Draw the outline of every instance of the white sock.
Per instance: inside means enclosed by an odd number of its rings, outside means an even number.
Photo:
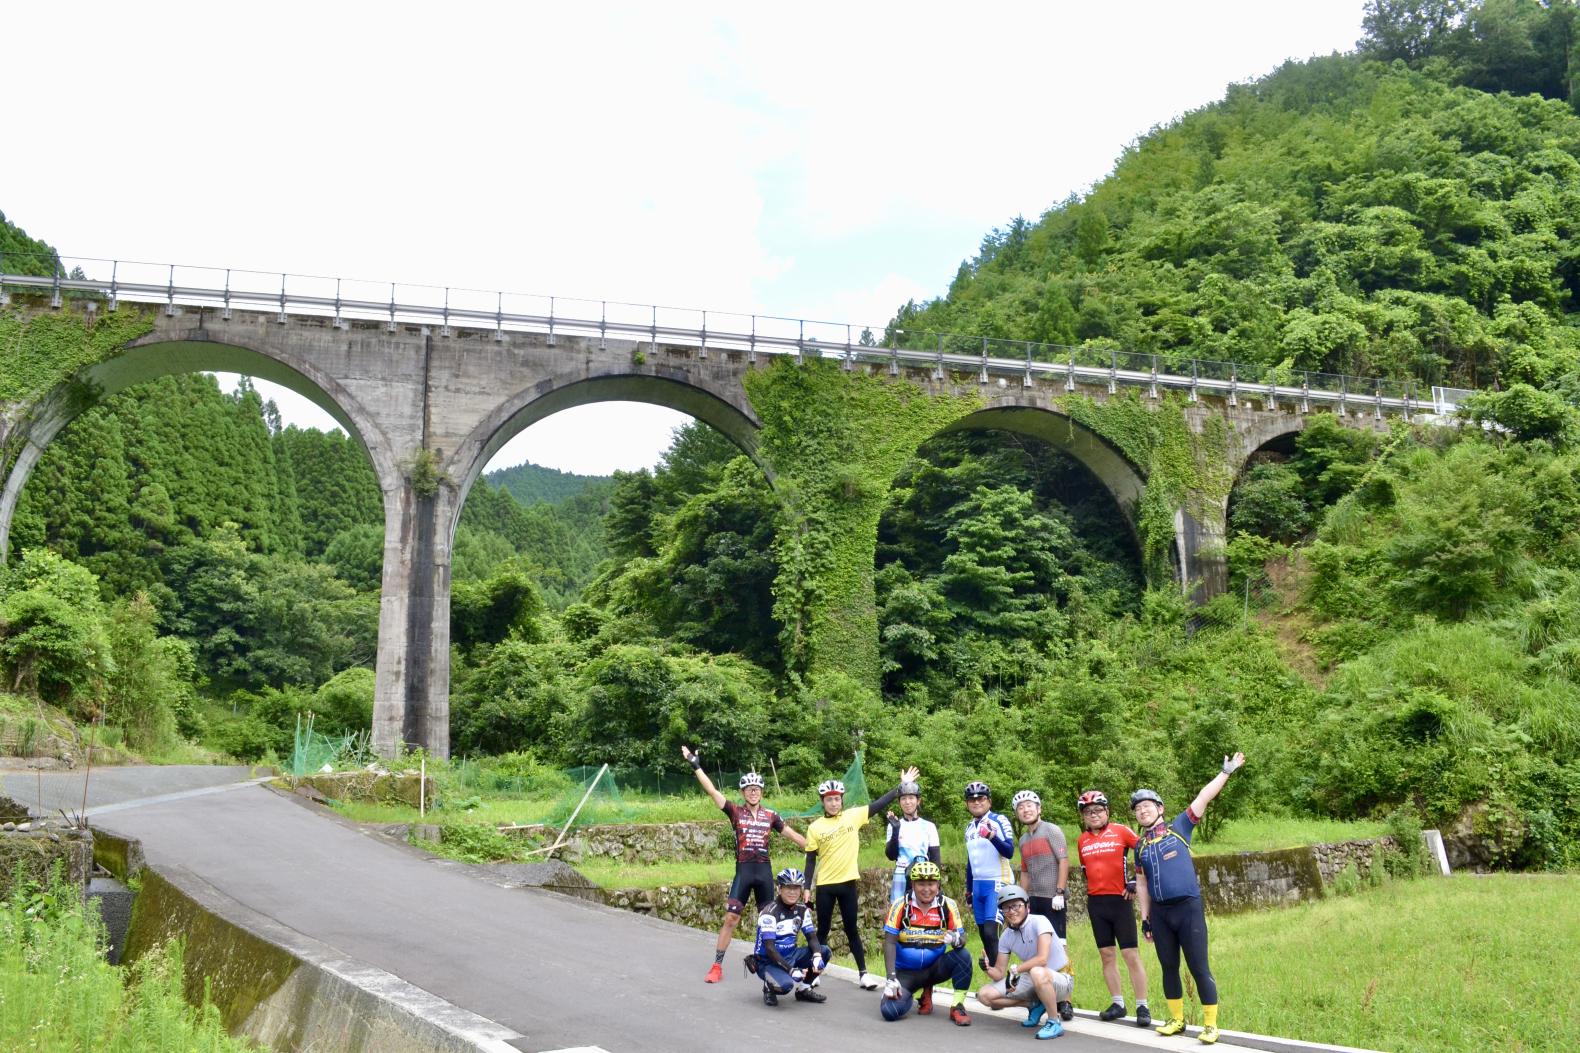
[[[1123,1007],[1125,1004],[1125,998],[1121,995],[1114,995],[1112,999],[1113,1004]],[[1146,1003],[1138,1003],[1142,1005]]]

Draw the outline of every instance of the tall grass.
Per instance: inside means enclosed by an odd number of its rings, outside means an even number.
[[[1210,918],[1211,963],[1221,997],[1221,1027],[1402,1053],[1477,1050],[1528,1053],[1574,1049],[1580,1001],[1567,965],[1580,941],[1580,875],[1498,875],[1400,881],[1286,909]],[[1099,1010],[1108,1000],[1089,926],[1078,923],[1067,936],[1076,974],[1075,1004]],[[1154,1015],[1163,1008],[1161,974],[1154,949],[1143,942],[1141,956],[1149,977]],[[1127,976],[1123,990],[1134,1008]],[[1199,1021],[1193,997],[1187,1010]]]
[[[83,903],[77,890],[59,885],[45,891],[20,881],[0,908],[0,1049],[38,1053],[149,1053],[178,1050],[188,1053],[241,1053],[259,1048],[250,1042],[228,1036],[212,1003],[196,1009],[185,1001],[182,990],[182,948],[178,941],[166,945],[124,971],[105,961],[103,929],[92,907]]]

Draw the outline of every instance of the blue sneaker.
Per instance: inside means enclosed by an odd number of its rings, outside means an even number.
[[[1044,1023],[1035,1036],[1038,1039],[1053,1039],[1061,1036],[1064,1032],[1061,1021],[1056,1017],[1051,1017]]]
[[[1028,1018],[1020,1024],[1024,1028],[1033,1028],[1038,1027],[1040,1022],[1046,1011],[1040,1000],[1033,1002],[1028,1011]]]

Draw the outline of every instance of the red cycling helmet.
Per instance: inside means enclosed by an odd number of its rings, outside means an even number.
[[[1109,807],[1109,800],[1101,790],[1089,790],[1080,795],[1077,802],[1078,813],[1083,811],[1088,806],[1094,806]]]

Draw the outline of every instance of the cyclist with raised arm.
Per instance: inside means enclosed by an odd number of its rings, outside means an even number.
[[[753,964],[764,985],[763,998],[766,1005],[777,1006],[779,996],[794,991],[795,1000],[816,1003],[826,1002],[826,996],[812,987],[829,959],[829,948],[816,940],[812,909],[804,903],[805,876],[798,868],[784,868],[776,876],[777,895],[774,902],[759,914],[757,924],[757,939],[750,968]]]
[[[881,812],[893,802],[899,791],[898,785],[869,804],[845,809],[843,803],[845,788],[841,780],[829,779],[819,785],[818,790],[824,813],[809,824],[805,845],[806,857],[805,869],[808,887],[814,890],[818,945],[825,945],[832,922],[832,912],[837,903],[846,938],[857,967],[859,985],[866,990],[877,989],[878,981],[865,971],[865,954],[859,931],[858,866],[859,832],[874,812]],[[915,783],[920,771],[913,766],[902,773],[901,783]]]
[[[954,989],[954,1001],[948,1017],[956,1026],[969,1026],[972,1020],[964,1007],[974,968],[965,946],[964,920],[957,903],[941,894],[941,868],[935,861],[923,859],[913,863],[909,871],[910,893],[891,904],[884,926],[884,951],[887,979],[880,1002],[880,1014],[891,1023],[910,1013],[914,991],[930,992],[935,984],[950,980]],[[925,1000],[918,1009],[923,1014],[931,1011],[930,1000]]]
[[[971,781],[963,790],[969,817],[965,827],[966,869],[967,888],[983,948],[980,963],[985,970],[997,957],[998,912],[997,890],[1013,880],[1009,862],[1014,852],[1015,842],[1008,818],[991,810],[991,790],[985,782]]]
[[[1076,804],[1084,826],[1077,845],[1078,858],[1085,871],[1087,888],[1087,912],[1100,957],[1104,979],[1112,1002],[1099,1013],[1099,1019],[1110,1022],[1125,1017],[1126,1009],[1116,957],[1122,955],[1137,1001],[1135,1021],[1137,1027],[1150,1027],[1152,1023],[1148,1002],[1148,979],[1140,959],[1133,902],[1137,884],[1126,862],[1139,839],[1126,825],[1110,822],[1109,800],[1101,790],[1089,790],[1080,795]]]
[[[978,1001],[993,1010],[1023,1006],[1028,1006],[1028,1015],[1022,1026],[1027,1028],[1040,1027],[1035,1038],[1052,1039],[1064,1034],[1058,1006],[1069,1001],[1073,992],[1073,978],[1061,969],[1067,962],[1067,956],[1046,917],[1030,911],[1028,894],[1020,886],[1009,884],[998,890],[998,905],[1005,924],[996,960],[986,971],[992,981],[977,992]]]
[[[897,817],[892,811],[887,814],[888,826],[886,833],[885,854],[895,865],[891,885],[890,902],[897,901],[906,894],[909,867],[918,860],[925,858],[941,864],[939,833],[935,824],[919,816],[920,788],[917,782],[903,782],[899,788],[898,802],[902,815]]]
[[[1162,1035],[1179,1035],[1185,1028],[1180,959],[1182,953],[1197,987],[1204,1025],[1197,1038],[1203,1044],[1217,1043],[1218,992],[1208,959],[1208,933],[1199,884],[1190,850],[1193,832],[1211,801],[1219,794],[1232,774],[1245,764],[1245,756],[1239,753],[1224,757],[1221,772],[1205,785],[1188,808],[1166,824],[1163,798],[1151,789],[1140,789],[1131,795],[1131,805],[1141,833],[1136,852],[1139,875],[1138,892],[1143,934],[1156,945],[1170,1018],[1155,1030]]]
[[[1060,827],[1043,819],[1040,796],[1030,789],[1017,792],[1012,799],[1012,809],[1024,829],[1020,840],[1020,884],[1028,893],[1028,911],[1047,920],[1060,947],[1067,948],[1066,937],[1067,910],[1066,901],[1069,866],[1066,837]],[[1059,1018],[1066,1021],[1074,1019],[1074,1007],[1067,999],[1058,1005]],[[1073,971],[1066,951],[1063,971],[1073,979]]]
[[[802,849],[806,840],[773,811],[760,805],[766,786],[761,774],[749,771],[738,780],[745,805],[727,800],[707,775],[696,752],[683,744],[681,754],[692,767],[699,784],[731,822],[736,837],[736,871],[727,898],[725,919],[719,931],[714,962],[704,979],[708,984],[722,981],[722,964],[731,939],[739,924],[748,896],[752,897],[759,912],[771,905],[775,898],[769,844],[770,836],[777,831]]]

